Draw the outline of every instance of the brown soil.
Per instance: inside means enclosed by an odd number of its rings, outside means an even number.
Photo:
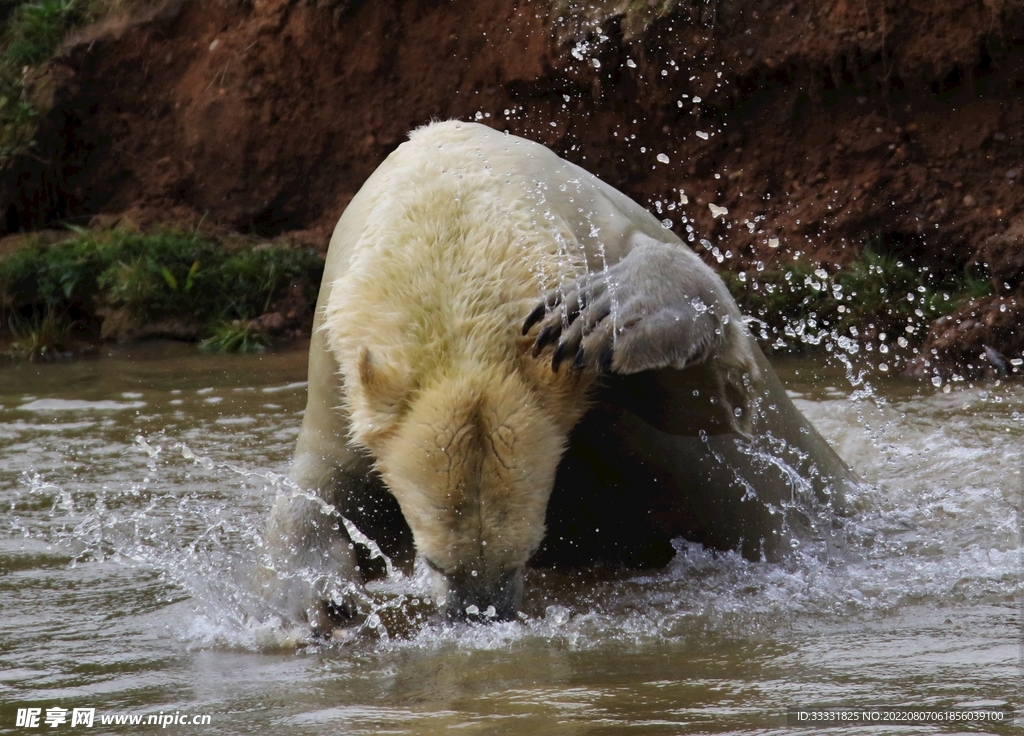
[[[412,128],[438,118],[472,119],[541,141],[669,217],[681,235],[683,213],[703,236],[734,255],[724,266],[738,268],[801,254],[825,264],[843,264],[867,243],[940,272],[980,265],[991,276],[996,296],[970,306],[946,325],[933,324],[926,353],[952,371],[977,362],[984,343],[1015,359],[1024,349],[1022,150],[1024,145],[1024,4],[1017,0],[678,1],[670,14],[553,10],[584,3],[510,0],[325,0],[321,7],[281,0],[255,0],[250,4],[172,1],[137,16],[88,28],[67,44],[50,66],[32,76],[32,96],[46,112],[32,153],[7,169],[0,191],[7,232],[132,212],[157,219],[203,218],[221,228],[267,237],[283,233],[325,247],[331,228],[360,184]],[[708,202],[728,208],[729,216],[713,220]]]

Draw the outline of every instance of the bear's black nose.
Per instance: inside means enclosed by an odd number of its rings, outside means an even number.
[[[521,570],[512,570],[493,575],[480,575],[474,576],[470,573],[443,574],[447,583],[445,614],[447,619],[453,621],[491,622],[515,620],[521,602],[523,585]]]

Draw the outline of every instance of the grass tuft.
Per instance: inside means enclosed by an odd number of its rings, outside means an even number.
[[[263,352],[268,345],[264,335],[256,330],[250,321],[236,320],[230,322],[225,322],[213,327],[213,335],[200,342],[200,349],[205,352],[224,353],[250,353]]]
[[[64,39],[70,29],[105,14],[111,9],[103,5],[103,0],[34,0],[27,2],[0,0],[0,10],[6,20],[0,38],[0,169],[7,167],[11,158],[29,153],[40,112],[27,97],[25,87],[25,75],[27,70],[48,60]]]
[[[15,65],[32,65],[40,63],[50,56],[63,39],[68,29],[74,25],[82,15],[77,0],[39,0],[23,4],[15,9],[6,35],[8,43],[5,53],[5,60]]]
[[[754,331],[775,350],[791,350],[819,344],[821,340],[843,334],[866,337],[884,333],[898,336],[907,342],[919,342],[932,321],[953,311],[966,302],[991,294],[990,283],[979,274],[972,272],[939,275],[911,266],[894,256],[882,254],[866,246],[860,256],[845,267],[830,273],[821,267],[798,261],[769,268],[754,269],[739,273],[725,272],[723,277],[744,313],[756,319],[758,326]]]
[[[32,313],[26,317],[18,315],[12,315],[9,321],[9,328],[13,338],[4,353],[9,358],[39,362],[44,362],[57,359],[71,352],[70,345],[71,341],[72,323],[65,313],[56,308],[50,308]]]

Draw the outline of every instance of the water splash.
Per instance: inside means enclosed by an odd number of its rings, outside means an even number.
[[[600,570],[565,573],[529,570],[523,612],[517,622],[484,625],[441,622],[430,600],[430,574],[423,563],[406,575],[385,559],[387,578],[368,584],[359,598],[365,618],[345,645],[372,649],[499,649],[540,639],[571,649],[587,650],[610,646],[638,646],[674,639],[685,643],[792,624],[884,615],[907,607],[1010,606],[1024,592],[1019,575],[1020,542],[1015,524],[1021,513],[1017,462],[1024,430],[1024,389],[1014,384],[956,388],[948,394],[926,387],[881,382],[852,361],[837,359],[838,373],[822,375],[820,367],[801,363],[779,366],[782,372],[806,369],[816,376],[793,400],[869,483],[848,498],[852,514],[846,522],[850,555],[842,564],[822,553],[820,542],[801,543],[781,564],[750,562],[733,553],[716,553],[677,539],[675,559],[664,570],[643,573]],[[286,648],[320,646],[305,628],[268,606],[251,580],[266,551],[263,528],[274,495],[299,493],[281,473],[198,452],[197,440],[177,441],[162,433],[133,433],[134,441],[92,456],[88,478],[54,480],[46,471],[25,472],[8,498],[3,537],[45,545],[76,567],[113,566],[145,581],[149,605],[164,606],[175,623],[174,635],[192,647]],[[349,529],[354,541],[383,556],[370,540]],[[99,574],[97,585],[119,585],[119,575]]]

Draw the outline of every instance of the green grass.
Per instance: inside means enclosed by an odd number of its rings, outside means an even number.
[[[131,313],[140,323],[173,319],[200,326],[204,351],[249,352],[264,349],[268,337],[251,322],[285,296],[295,283],[301,284],[305,309],[313,310],[323,264],[312,252],[275,245],[249,245],[231,250],[191,232],[167,229],[146,234],[129,230],[87,231],[75,228],[63,242],[48,246],[34,239],[0,261],[0,318],[14,342],[15,351],[31,358],[58,349],[73,328],[83,332],[98,310],[113,308]],[[936,275],[866,247],[860,256],[845,267],[830,272],[801,260],[722,275],[744,313],[759,320],[754,329],[770,349],[802,350],[839,335],[863,339],[885,332],[908,343],[919,343],[932,320],[954,311],[964,302],[990,294],[990,285],[978,272]]]
[[[68,351],[71,339],[72,324],[65,313],[53,307],[26,316],[12,315],[9,321],[9,329],[13,338],[4,353],[7,357],[35,362],[45,361],[55,359]]]
[[[725,272],[723,277],[744,313],[759,320],[761,328],[755,330],[763,340],[772,340],[770,347],[785,350],[801,349],[818,343],[823,336],[843,334],[856,337],[868,331],[902,337],[909,342],[920,342],[932,321],[953,311],[965,302],[991,293],[991,286],[980,274],[972,272],[937,275],[865,246],[857,259],[843,268],[829,272],[821,267],[798,260],[759,270],[754,269],[741,273]]]
[[[24,82],[25,70],[43,63],[51,57],[71,28],[96,19],[111,12],[116,6],[116,0],[34,0],[27,2],[16,0],[0,0],[0,10],[6,19],[0,38],[0,170],[7,165],[10,158],[30,152],[36,122],[41,113],[27,97]]]
[[[80,0],[39,0],[19,5],[14,11],[6,33],[7,45],[4,56],[6,61],[20,66],[37,64],[48,58],[62,41],[68,29],[77,23],[83,15]]]
[[[262,338],[246,327],[244,339],[227,339],[222,333],[224,323],[247,323],[269,309],[275,300],[282,299],[295,282],[301,283],[306,307],[313,308],[323,263],[313,252],[279,245],[248,245],[229,252],[213,241],[182,230],[162,230],[147,234],[128,230],[88,231],[77,229],[63,242],[48,246],[33,240],[0,261],[0,313],[8,324],[29,315],[51,312],[94,315],[99,307],[126,311],[142,323],[171,318],[199,326],[215,338],[209,347],[249,350]]]
[[[213,334],[200,343],[200,349],[205,352],[226,353],[249,353],[262,352],[267,346],[266,338],[254,328],[251,322],[239,320],[224,322],[213,327]]]

